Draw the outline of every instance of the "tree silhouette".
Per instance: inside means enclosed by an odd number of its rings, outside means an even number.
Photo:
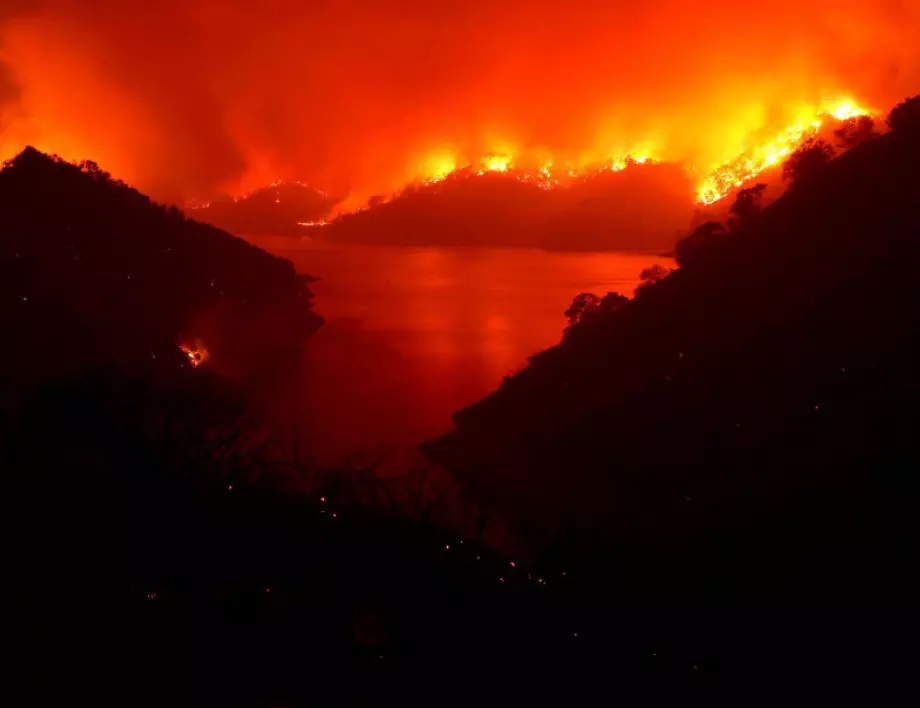
[[[907,99],[896,106],[890,113],[887,120],[889,126],[893,133],[900,134],[920,134],[920,95]]]
[[[677,243],[676,250],[676,261],[680,267],[705,260],[712,249],[713,245],[721,241],[729,235],[724,225],[715,221],[710,221],[701,225],[688,236]]]
[[[762,182],[752,187],[740,190],[730,212],[735,216],[728,220],[729,232],[736,232],[746,227],[759,213],[763,209],[764,196],[767,185]]]
[[[620,309],[625,303],[629,302],[629,298],[617,292],[613,291],[607,293],[601,301],[598,309],[602,312],[611,312]]]
[[[597,311],[601,303],[601,299],[596,295],[592,293],[581,293],[574,298],[571,304],[564,314],[568,318],[570,327],[575,325],[582,321],[586,316],[593,312]]]
[[[782,175],[784,180],[791,180],[793,184],[810,183],[823,173],[825,168],[835,154],[834,148],[826,141],[816,138],[810,138],[803,143],[787,160],[784,165]]]
[[[682,267],[690,263],[707,259],[714,245],[731,235],[744,231],[763,209],[767,184],[761,183],[739,191],[730,211],[733,216],[729,218],[727,227],[718,221],[709,221],[700,225],[688,236],[678,242],[676,248],[676,258],[678,265]],[[643,271],[642,276],[645,280],[647,271]]]
[[[637,290],[653,285],[671,274],[671,269],[665,267],[659,264],[656,264],[641,271],[640,276],[641,282],[637,288]]]
[[[844,149],[850,149],[870,140],[876,136],[874,120],[869,116],[858,116],[846,120],[839,128],[834,131],[837,141],[838,146]]]

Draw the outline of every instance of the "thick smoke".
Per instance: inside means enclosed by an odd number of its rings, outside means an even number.
[[[2,38],[0,33],[0,145],[3,145],[3,136],[10,118],[8,114],[11,105],[19,96],[19,88],[13,77],[12,69],[4,60]],[[0,29],[17,14],[24,9],[24,4],[18,3],[11,1],[0,6]],[[0,159],[7,157],[0,154]]]
[[[418,174],[426,154],[441,150],[463,159],[492,150],[551,153],[577,160],[639,148],[704,169],[741,148],[752,133],[778,122],[799,103],[846,94],[881,109],[920,89],[920,57],[913,48],[920,33],[920,9],[914,0],[763,0],[754,4],[727,0],[584,0],[562,4],[553,0],[314,0],[147,0],[31,0],[21,13],[1,15],[0,55],[11,75],[0,72],[0,96],[19,90],[0,148],[11,152],[27,141],[70,158],[89,157],[161,198],[204,196],[223,188],[242,190],[282,177],[306,178],[334,191],[370,194],[390,189]]]
[[[14,81],[9,67],[0,62],[0,130],[3,126],[3,113],[5,106],[18,98],[19,92],[18,87]]]

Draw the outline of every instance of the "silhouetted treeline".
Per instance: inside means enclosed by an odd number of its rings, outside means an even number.
[[[0,497],[6,585],[2,607],[5,646],[10,649],[2,694],[3,705],[465,705],[586,694],[611,675],[609,668],[578,688],[569,677],[618,656],[619,696],[648,692],[643,682],[658,681],[657,696],[685,692],[689,666],[697,649],[635,619],[611,649],[590,618],[581,615],[563,571],[513,560],[433,524],[431,510],[441,492],[428,490],[424,475],[380,482],[371,469],[321,470],[309,463],[309,451],[276,436],[253,404],[252,369],[281,375],[280,364],[321,321],[310,310],[310,295],[289,264],[211,227],[188,221],[175,209],[158,207],[90,164],[69,165],[28,150],[0,172],[0,295],[5,331],[0,398]],[[203,339],[211,356],[197,368],[179,346],[186,338]],[[674,665],[649,661],[648,644],[667,636]]]
[[[635,298],[584,294],[573,301],[564,338],[486,400],[457,415],[457,432],[426,447],[490,507],[501,510],[534,551],[515,560],[431,523],[430,517],[361,504],[337,472],[316,470],[302,453],[266,436],[245,388],[221,373],[274,367],[320,323],[290,264],[151,203],[87,163],[79,169],[28,151],[0,174],[3,313],[12,336],[1,361],[5,387],[0,419],[6,578],[4,634],[13,650],[2,698],[11,705],[511,705],[544,701],[592,704],[600,696],[632,704],[751,705],[775,693],[827,700],[867,678],[875,700],[912,664],[896,631],[910,626],[917,589],[911,572],[916,543],[913,413],[920,390],[913,382],[919,217],[914,207],[920,144],[911,120],[892,121],[892,134],[861,144],[766,208],[759,187],[739,193],[723,231],[675,272],[649,267]],[[215,363],[194,368],[177,346],[189,337],[207,342]],[[901,609],[879,616],[852,609],[876,602]]]
[[[620,172],[605,171],[576,180],[573,184],[546,190],[530,174],[514,172],[477,175],[470,170],[461,171],[436,184],[409,188],[392,200],[371,205],[368,209],[340,217],[315,233],[335,241],[377,244],[545,248],[558,251],[663,250],[673,247],[677,233],[686,228],[692,214],[693,190],[685,173],[673,164],[630,164]]]
[[[628,163],[622,171],[603,170],[570,180],[563,176],[561,185],[548,189],[544,178],[532,172],[512,170],[479,175],[473,168],[462,169],[435,184],[410,186],[392,199],[372,198],[366,209],[334,219],[329,225],[309,230],[310,235],[347,243],[544,248],[555,251],[631,250],[669,252],[694,220],[694,209],[698,209],[705,220],[715,218],[726,206],[720,203],[699,208],[691,178],[678,163]],[[770,185],[770,193],[781,193],[784,180],[808,176],[813,166],[831,158],[836,147],[845,152],[877,135],[875,120],[867,115],[844,120],[830,119],[796,152],[794,163],[805,161],[801,169],[792,165],[784,175],[779,169],[766,169],[757,179]]]
[[[915,283],[920,261],[920,218],[915,197],[920,190],[920,123],[910,118],[916,98],[892,113],[892,133],[869,140],[834,160],[823,159],[790,163],[798,174],[789,192],[763,209],[760,187],[740,192],[729,224],[705,224],[678,246],[679,270],[637,291],[635,298],[579,296],[568,314],[572,323],[559,345],[532,358],[531,364],[488,398],[455,415],[456,431],[424,446],[431,457],[492,495],[492,502],[516,518],[525,538],[574,550],[597,543],[606,553],[596,572],[615,572],[617,589],[644,598],[694,597],[694,602],[793,604],[915,603],[917,588],[910,560],[917,551],[917,478],[911,471],[920,459],[913,422],[920,399],[913,356],[920,338],[915,313],[920,301]]]
[[[262,367],[265,357],[294,351],[323,321],[311,311],[311,294],[288,261],[270,255],[218,229],[188,220],[176,208],[156,206],[146,197],[109,177],[93,163],[75,166],[28,149],[0,170],[0,305],[9,345],[0,356],[0,367],[17,383],[63,371],[73,371],[85,362],[107,361],[120,364],[181,359],[180,343],[200,341],[213,355],[212,364],[244,375]]]
[[[298,182],[280,182],[257,190],[243,198],[236,199],[226,196],[215,199],[205,205],[189,210],[189,215],[196,219],[237,234],[301,235],[305,232],[303,224],[322,221],[339,201],[319,190]]]
[[[6,336],[0,363],[0,518],[3,522],[4,576],[10,580],[1,605],[5,644],[11,651],[2,691],[3,705],[364,705],[371,703],[431,704],[431,691],[454,680],[457,671],[475,675],[438,703],[475,700],[493,678],[521,682],[535,662],[567,663],[573,625],[564,611],[547,612],[549,596],[523,566],[517,571],[507,558],[432,525],[430,507],[436,501],[421,477],[379,485],[370,470],[319,470],[309,463],[309,452],[276,437],[252,402],[250,367],[276,374],[286,354],[321,322],[310,310],[310,295],[289,264],[213,228],[197,224],[116,182],[90,162],[76,167],[28,150],[0,171],[0,304]],[[211,357],[197,368],[177,346],[189,336],[205,340]]]

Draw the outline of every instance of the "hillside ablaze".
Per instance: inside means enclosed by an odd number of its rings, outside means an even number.
[[[179,203],[253,192],[279,178],[323,186],[351,208],[412,183],[441,180],[467,165],[490,174],[526,170],[536,179],[545,162],[552,161],[550,186],[607,163],[622,168],[625,154],[687,165],[700,189],[716,169],[749,153],[755,172],[762,159],[756,146],[769,143],[796,121],[789,104],[847,95],[876,107],[892,106],[920,88],[920,3],[910,0],[809,3],[778,0],[756,5],[726,1],[648,0],[644,2],[509,0],[497,3],[445,0],[405,14],[393,2],[303,2],[299,0],[159,0],[153,3],[96,0],[89,4],[64,0],[6,1],[0,11],[0,157],[11,157],[28,145],[73,161],[91,159],[159,202]]]
[[[714,168],[699,186],[697,194],[700,203],[706,205],[711,204],[723,198],[733,190],[752,180],[768,169],[782,163],[787,158],[807,139],[816,135],[830,119],[842,121],[861,116],[871,116],[874,112],[861,107],[851,100],[843,100],[814,109],[807,110],[793,123],[787,126],[771,140],[755,146],[736,158]]]
[[[606,172],[619,172],[629,167],[666,162],[665,158],[646,148],[632,150],[601,161],[586,159],[576,162],[551,159],[537,160],[527,153],[491,152],[472,160],[462,160],[457,154],[443,150],[435,151],[418,160],[421,175],[415,181],[383,198],[375,197],[374,204],[378,206],[394,199],[407,190],[423,189],[440,185],[446,181],[498,175],[537,186],[544,190],[564,188]],[[840,123],[852,118],[876,115],[876,111],[864,107],[851,98],[798,108],[794,120],[763,141],[754,138],[744,141],[751,145],[729,160],[714,165],[700,176],[696,188],[696,200],[699,205],[712,205],[768,170],[782,164],[798,147],[834,122]],[[324,219],[300,224],[306,227],[326,226],[329,222]],[[336,216],[363,210],[367,205],[341,211]]]
[[[815,136],[831,119],[840,122],[860,116],[873,116],[875,112],[861,106],[850,98],[802,109],[795,121],[781,129],[772,139],[754,145],[743,153],[721,164],[715,165],[704,176],[697,186],[697,201],[703,205],[713,204],[770,168],[780,164],[809,138]],[[565,163],[560,169],[553,160],[547,160],[537,169],[517,168],[519,160],[508,154],[490,154],[479,158],[476,175],[481,176],[490,173],[508,173],[521,181],[537,183],[545,189],[562,186],[574,180],[583,179],[604,171],[621,171],[631,164],[640,165],[665,160],[643,152],[630,152],[599,163],[584,162],[580,164]],[[451,174],[441,171],[423,179],[423,183],[438,183]],[[450,164],[456,164],[456,159],[452,158]]]
[[[513,160],[510,155],[502,154],[490,154],[480,159],[481,166],[478,174],[482,175],[488,172],[496,172],[503,173],[508,171],[512,164]]]
[[[849,96],[837,100],[802,106],[784,112],[794,118],[777,129],[761,125],[741,142],[741,150],[728,159],[703,169],[691,164],[691,158],[675,159],[675,152],[666,141],[652,137],[627,150],[608,150],[594,146],[577,157],[549,155],[547,150],[516,149],[512,141],[496,141],[499,148],[478,156],[471,157],[451,148],[438,148],[424,153],[413,161],[413,175],[404,186],[374,197],[370,203],[380,205],[392,200],[407,190],[434,187],[448,180],[491,176],[499,176],[535,185],[544,190],[563,188],[606,172],[619,172],[630,166],[668,162],[682,164],[694,177],[697,204],[712,205],[766,171],[780,165],[804,142],[832,124],[861,116],[874,116],[878,113]],[[276,205],[290,202],[290,195],[284,191],[296,187],[314,191],[318,197],[328,198],[329,194],[305,182],[277,179],[270,184],[249,194],[233,196],[232,201],[239,204],[257,195],[270,196]],[[296,219],[302,228],[324,227],[336,217],[368,208],[368,198],[353,194],[323,218]],[[211,200],[188,201],[185,208],[194,210],[211,207]],[[72,156],[66,151],[61,152],[66,157]],[[10,156],[15,152],[9,147]]]

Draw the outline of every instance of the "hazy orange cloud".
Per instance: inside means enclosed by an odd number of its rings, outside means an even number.
[[[602,160],[628,152],[646,152],[704,170],[738,153],[806,106],[844,95],[881,110],[920,90],[920,59],[914,47],[920,32],[920,7],[909,0],[779,1],[585,0],[563,4],[548,0],[463,1],[300,0],[156,0],[140,3],[109,0],[34,0],[0,17],[0,59],[9,70],[1,75],[0,150],[12,152],[27,142],[70,158],[89,157],[159,198],[181,200],[225,190],[243,191],[282,177],[309,180],[337,193],[370,196],[431,173],[433,163],[467,164],[486,152],[507,152],[533,160]]]

